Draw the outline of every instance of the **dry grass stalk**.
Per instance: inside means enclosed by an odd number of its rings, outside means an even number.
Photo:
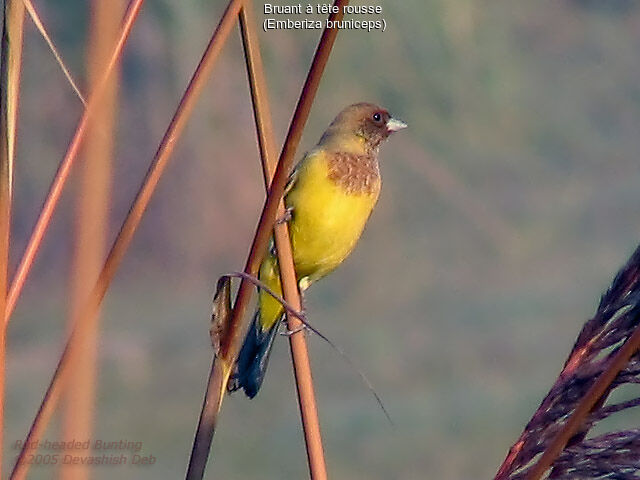
[[[496,480],[530,479],[539,478],[551,467],[549,478],[603,478],[640,479],[640,433],[636,430],[614,432],[594,438],[586,439],[588,432],[597,422],[618,412],[640,405],[640,397],[616,404],[607,404],[606,401],[611,392],[624,385],[640,383],[640,356],[636,353],[640,338],[640,257],[639,247],[617,275],[608,291],[602,297],[595,316],[585,324],[558,378],[518,440],[512,447],[497,475]],[[533,462],[543,452],[537,463]]]
[[[23,36],[24,12],[24,6],[20,0],[6,0],[3,5],[3,22],[0,43],[0,312],[5,310],[8,280],[9,245],[10,237],[13,168],[17,130],[17,119]],[[6,340],[6,323],[0,326],[0,471],[2,471],[2,448],[4,444],[4,402],[5,380]]]
[[[69,365],[73,363],[76,357],[76,338],[85,324],[90,322],[102,301],[139,225],[145,211],[178,141],[216,62],[233,26],[241,4],[241,0],[231,0],[221,21],[216,29],[168,127],[128,213],[111,248],[94,287],[86,302],[73,321],[74,326],[27,437],[22,445],[28,445],[40,439],[55,409],[61,393],[69,376]],[[10,477],[15,480],[25,478],[29,465],[23,461],[28,450],[22,448]],[[129,27],[134,18],[130,16],[132,8],[139,10],[143,1],[138,1],[128,7],[124,29]]]
[[[271,180],[276,168],[276,152],[266,82],[251,3],[247,2],[240,15],[240,23],[244,48],[261,159],[267,194]],[[288,330],[300,332],[289,337],[300,411],[311,478],[318,479],[327,478],[327,473],[315,395],[312,380],[310,363],[305,335],[301,328],[302,324],[298,318],[287,313]],[[274,237],[284,298],[296,311],[301,310],[302,306],[298,287],[287,223],[279,223],[274,226]],[[282,218],[285,214],[284,201],[278,203],[277,216]]]
[[[4,125],[2,132],[7,132],[5,136],[7,156],[9,163],[9,184],[11,190],[13,179],[13,164],[15,156],[15,145],[17,137],[17,124],[20,84],[23,35],[25,12],[24,4],[20,1],[8,0],[4,4],[2,60],[3,70],[1,81],[3,101],[2,112]]]
[[[76,234],[70,293],[70,322],[76,317],[100,271],[101,263],[105,255],[111,181],[111,170],[119,77],[117,68],[107,84],[104,96],[96,105],[95,112],[88,131],[84,149],[84,159],[76,210]],[[82,360],[73,363],[65,398],[62,438],[66,441],[91,438],[96,385],[97,352],[99,315],[97,311],[91,322],[86,322],[78,335]],[[108,2],[93,0],[87,66],[90,90],[95,90],[109,58],[110,51],[116,40],[125,5],[123,0],[112,0]],[[90,478],[90,465],[65,465],[61,467],[61,478],[78,480]],[[70,451],[67,453],[79,455],[80,451]]]
[[[91,92],[85,109],[64,157],[59,166],[30,237],[27,246],[14,275],[8,292],[4,318],[4,324],[8,323],[10,319],[27,277],[30,271],[65,185],[87,130],[95,105],[105,92],[109,78],[120,58],[128,37],[145,0],[131,0],[121,26],[117,42],[113,49],[107,65],[95,90]]]
[[[275,222],[278,206],[282,198],[289,173],[293,167],[294,157],[316,93],[337,34],[337,29],[325,29],[320,40],[294,113],[258,224],[244,270],[249,276],[256,276],[258,269],[268,245]],[[203,475],[228,380],[238,355],[248,324],[246,312],[252,293],[252,284],[244,278],[240,284],[232,313],[221,339],[219,351],[214,356],[187,472],[186,479],[190,480],[201,479]],[[342,19],[342,10],[344,5],[348,4],[348,0],[336,0],[334,4],[340,13],[331,15],[330,20]],[[303,380],[311,386],[310,369]]]
[[[126,41],[141,8],[144,0],[131,0],[126,14],[121,24],[120,33],[98,87],[90,96],[88,106],[85,110],[72,141],[63,160],[60,165],[31,236],[26,250],[21,260],[8,293],[3,325],[7,325],[34,259],[49,224],[54,210],[70,172],[71,167],[87,129],[89,120],[95,104],[100,98],[106,88],[109,76],[120,57]],[[52,414],[61,390],[61,384],[50,385],[41,404],[36,417],[27,436],[28,439],[36,440],[40,439]],[[24,461],[30,450],[23,448],[15,462],[10,478],[25,478],[30,465]],[[68,347],[62,355],[70,354]]]
[[[69,70],[66,66],[61,56],[50,37],[31,0],[22,0],[33,22],[48,46],[72,89],[81,102],[86,108],[86,101],[80,91]]]

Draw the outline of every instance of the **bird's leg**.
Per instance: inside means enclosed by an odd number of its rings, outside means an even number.
[[[302,331],[306,331],[308,327],[304,324],[303,324],[298,327],[297,327],[292,330],[287,329],[282,332],[280,332],[280,335],[287,337],[289,337],[293,335]]]
[[[306,320],[306,307],[305,296],[304,292],[309,285],[309,283],[305,277],[299,281],[300,307],[300,312],[302,319]],[[303,322],[300,326],[295,328],[292,330],[287,329],[281,333],[281,335],[289,337],[294,334],[308,329],[307,325]]]
[[[303,288],[303,284],[301,280],[299,287],[300,306],[300,310],[304,318],[306,319],[306,311],[307,313],[306,305],[305,292],[306,288]]]
[[[299,332],[309,330],[309,329],[304,321],[301,325],[291,330],[289,330],[286,323],[285,324],[285,329],[283,332],[279,333],[284,336],[289,337]],[[306,313],[304,309],[303,308],[300,312],[302,319],[306,320]]]
[[[281,217],[277,218],[275,224],[278,225],[282,224],[287,223],[292,220],[293,212],[293,207],[287,207],[284,213]]]

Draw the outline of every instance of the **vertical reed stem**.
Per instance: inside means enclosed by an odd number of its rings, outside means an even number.
[[[111,169],[119,78],[119,68],[115,69],[106,85],[103,97],[96,103],[95,112],[90,122],[84,149],[84,155],[76,208],[76,234],[71,283],[69,321],[71,330],[73,322],[90,292],[90,287],[96,281],[105,253],[111,183]],[[64,413],[62,438],[66,441],[91,438],[96,386],[99,311],[84,325],[78,339],[80,343],[78,347],[83,360],[73,363],[64,401]],[[108,61],[111,48],[115,44],[125,5],[123,0],[92,0],[92,9],[90,35],[88,40],[87,67],[90,89],[95,91],[100,81],[100,76]],[[90,465],[62,464],[59,477],[68,480],[84,480],[90,477]],[[82,450],[65,451],[72,455],[86,455],[90,453]]]
[[[23,36],[24,12],[24,6],[21,0],[6,0],[3,4],[4,13],[0,46],[0,312],[4,311],[6,305],[10,236],[13,166],[17,133],[17,119]],[[4,411],[6,360],[6,326],[3,322],[0,326],[0,472],[2,472],[2,454],[4,443]]]
[[[251,92],[255,120],[266,188],[267,192],[276,167],[276,156],[273,131],[265,75],[255,25],[255,20],[250,1],[246,3],[240,14],[240,23]],[[289,336],[300,411],[311,479],[327,479],[327,474],[316,401],[306,340],[304,331]],[[287,223],[280,223],[275,226],[274,234],[284,298],[295,310],[301,310],[301,304]],[[288,329],[292,331],[300,328],[302,322],[294,316],[287,314]],[[284,201],[279,201],[277,215],[281,218],[285,213]]]

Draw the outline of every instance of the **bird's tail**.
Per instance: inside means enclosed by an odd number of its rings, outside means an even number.
[[[255,397],[258,392],[263,381],[266,370],[280,321],[275,322],[269,331],[263,331],[260,325],[260,311],[258,310],[255,315],[248,332],[238,358],[235,371],[230,379],[228,386],[229,391],[235,391],[241,388],[244,389],[246,395],[250,398]]]

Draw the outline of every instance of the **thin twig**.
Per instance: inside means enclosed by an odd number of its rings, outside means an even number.
[[[30,0],[22,0],[33,22],[50,49],[55,59],[73,90],[76,95],[80,100],[84,107],[87,107],[87,103],[71,74],[45,28],[35,8]]]

